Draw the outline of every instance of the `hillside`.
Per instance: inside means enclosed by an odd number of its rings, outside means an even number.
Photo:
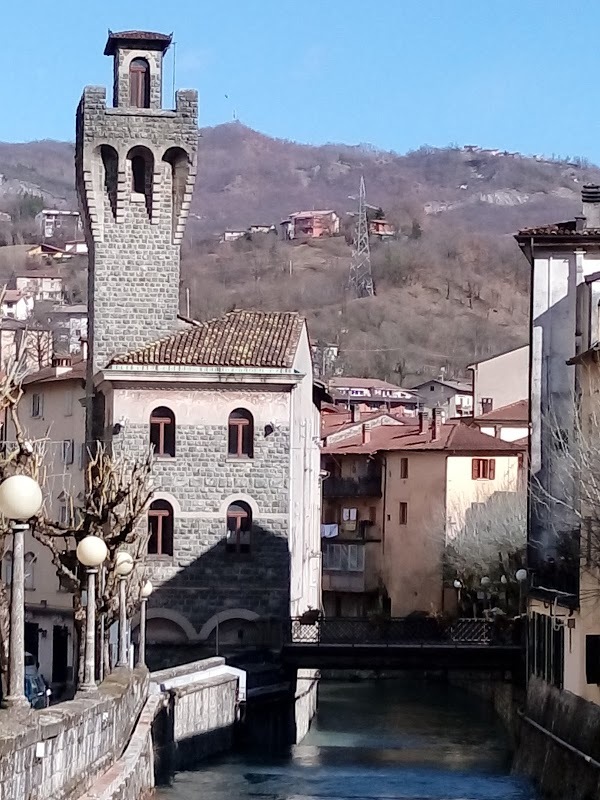
[[[204,319],[234,305],[302,310],[308,316],[313,337],[340,344],[344,369],[405,380],[433,372],[443,365],[456,375],[468,362],[525,341],[527,322],[528,267],[509,234],[519,227],[571,217],[578,210],[581,184],[600,180],[600,170],[579,162],[551,161],[471,148],[422,149],[403,155],[380,151],[368,146],[327,145],[315,147],[270,138],[236,122],[201,130],[198,178],[184,248],[182,289],[190,288],[190,312]],[[244,228],[253,223],[278,223],[285,214],[302,208],[333,207],[341,214],[346,233],[352,224],[345,212],[352,211],[361,173],[366,179],[368,202],[383,208],[400,233],[398,240],[372,249],[378,297],[358,301],[345,290],[350,251],[343,238],[300,246],[271,239],[217,246],[215,237],[226,228]],[[19,193],[37,194],[45,204],[74,207],[73,148],[71,144],[42,141],[25,144],[0,144],[0,210],[10,211]],[[31,228],[24,226],[21,239],[31,236]]]

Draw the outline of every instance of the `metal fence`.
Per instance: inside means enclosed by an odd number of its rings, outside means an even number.
[[[509,626],[501,628],[493,622],[485,619],[465,618],[458,619],[451,624],[444,624],[434,618],[388,618],[372,617],[370,618],[322,618],[315,621],[305,621],[301,618],[292,619],[288,639],[291,643],[360,645],[365,644],[384,645],[407,644],[424,644],[485,645],[505,643],[512,639],[512,631]]]

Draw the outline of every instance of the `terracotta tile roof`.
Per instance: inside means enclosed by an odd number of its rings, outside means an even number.
[[[371,429],[370,442],[362,443],[362,431],[355,436],[338,442],[331,446],[323,448],[322,453],[340,454],[369,454],[381,451],[444,451],[450,454],[484,454],[482,453],[513,455],[524,450],[524,446],[506,442],[497,438],[481,433],[478,429],[459,422],[450,422],[442,425],[440,438],[432,441],[430,429],[421,434],[418,425],[410,426],[382,426]]]
[[[244,311],[235,310],[216,319],[205,322],[193,322],[187,329],[151,343],[140,349],[116,357],[111,361],[111,365],[168,365],[291,368],[304,324],[304,318],[297,313],[287,312],[283,313]]]
[[[475,417],[475,422],[515,422],[528,423],[529,419],[529,404],[527,400],[521,400],[495,409]]]
[[[388,417],[398,421],[399,423],[413,425],[415,424],[415,417],[406,417],[399,413],[395,413],[394,410],[388,411],[382,411],[377,410],[370,412],[362,412],[359,419],[353,422],[351,412],[344,411],[334,414],[327,411],[321,418],[321,423],[322,437],[326,437],[354,426],[358,426],[367,421],[371,422],[376,419],[384,417]]]
[[[578,232],[576,229],[576,220],[569,220],[563,222],[533,227],[519,230],[518,236],[566,236],[571,237],[575,235],[580,236],[596,236],[600,237],[600,228],[584,228]]]

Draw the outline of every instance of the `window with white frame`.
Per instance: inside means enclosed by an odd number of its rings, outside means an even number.
[[[328,570],[335,571],[364,572],[364,546],[353,544],[336,544],[328,543],[323,545],[323,569]]]
[[[64,465],[68,465],[73,464],[74,458],[74,440],[70,439],[71,440],[64,440],[62,443],[62,460]]]

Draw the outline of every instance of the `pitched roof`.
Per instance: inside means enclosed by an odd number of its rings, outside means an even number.
[[[527,400],[520,400],[513,403],[492,410],[477,416],[475,419],[476,422],[513,422],[528,423],[529,419],[529,404]]]
[[[116,47],[119,43],[134,42],[138,42],[142,41],[152,49],[166,50],[172,42],[172,34],[164,34],[153,32],[136,30],[132,30],[117,32],[108,31],[108,37],[104,52],[105,55],[114,55]]]
[[[460,381],[448,379],[432,378],[412,387],[411,391],[414,391],[433,382],[443,385],[461,392],[472,392],[473,388],[471,384],[465,381]]]
[[[459,422],[450,422],[442,425],[439,439],[433,441],[430,427],[423,433],[419,433],[419,426],[382,426],[371,429],[369,442],[363,443],[362,431],[355,436],[347,438],[328,447],[324,447],[322,452],[326,454],[370,454],[380,451],[444,451],[450,454],[484,454],[482,453],[513,455],[521,451],[525,448],[482,433],[478,429]]]
[[[76,360],[73,360],[71,367],[62,367],[50,366],[43,368],[37,372],[27,375],[23,382],[24,386],[33,384],[48,383],[56,381],[73,380],[79,380],[84,381],[86,377],[86,372],[87,362],[80,357]]]
[[[580,230],[577,230],[577,220],[569,220],[567,221],[527,228],[519,230],[517,236],[548,236],[559,237],[563,236],[568,237],[579,236],[600,237],[600,228],[584,227]]]
[[[204,322],[192,322],[186,329],[149,344],[137,350],[113,358],[110,365],[167,365],[292,368],[305,319],[296,313],[257,312],[236,310],[228,313],[219,318]]]

